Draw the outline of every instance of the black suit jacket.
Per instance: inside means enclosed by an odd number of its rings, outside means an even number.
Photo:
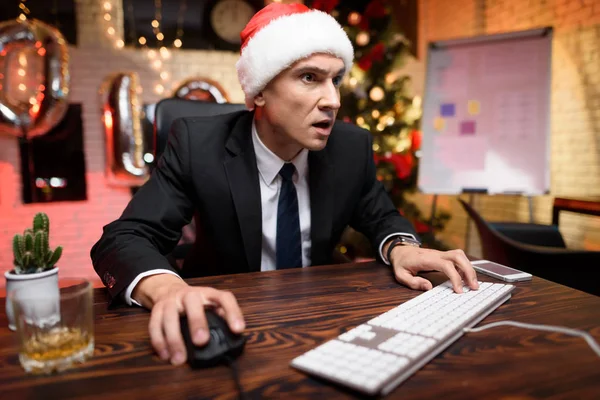
[[[175,121],[165,150],[148,182],[138,190],[119,219],[105,226],[103,235],[91,250],[91,257],[96,271],[115,299],[139,273],[158,268],[173,270],[165,256],[170,253],[180,238],[182,227],[190,222],[195,212],[200,231],[194,246],[184,263],[183,270],[176,272],[186,277],[261,271],[262,224],[259,176],[251,135],[252,112],[242,111],[219,116],[183,118]],[[324,150],[308,153],[311,218],[312,265],[330,264],[333,251],[345,227],[349,225],[366,235],[376,248],[387,235],[396,232],[414,233],[411,224],[398,213],[376,176],[370,133],[358,127],[337,121]]]

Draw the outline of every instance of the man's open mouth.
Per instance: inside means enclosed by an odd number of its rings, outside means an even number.
[[[332,121],[330,120],[325,120],[313,124],[313,126],[314,126],[321,129],[325,129],[329,128],[332,124]]]

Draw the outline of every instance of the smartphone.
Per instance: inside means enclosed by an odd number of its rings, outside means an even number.
[[[532,275],[528,273],[502,265],[488,260],[479,260],[471,262],[476,271],[495,278],[508,282],[524,281],[532,279]]]

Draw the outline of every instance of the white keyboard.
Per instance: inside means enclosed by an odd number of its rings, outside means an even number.
[[[454,293],[450,281],[448,281],[370,320],[307,352],[292,360],[291,365],[300,370],[370,395],[386,395],[460,337],[465,327],[473,327],[511,297],[514,285],[484,282],[479,282],[480,287],[477,291],[464,287],[462,295]]]

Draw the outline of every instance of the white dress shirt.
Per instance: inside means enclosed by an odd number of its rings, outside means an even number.
[[[258,135],[254,122],[252,128],[252,138],[259,174],[262,217],[262,236],[261,271],[267,271],[276,270],[276,243],[278,203],[283,178],[278,174],[285,162],[265,146]],[[298,207],[301,238],[302,267],[310,266],[311,260],[311,228],[310,195],[307,176],[308,172],[308,150],[304,149],[291,161],[294,165],[296,170],[292,179],[295,186],[298,199]]]
[[[285,162],[266,147],[259,137],[253,120],[252,129],[252,139],[259,175],[262,215],[262,234],[261,271],[276,270],[276,242],[278,201],[282,179],[279,173]],[[295,165],[296,171],[293,176],[293,181],[295,185],[298,198],[299,218],[301,235],[302,263],[303,267],[310,266],[311,262],[311,240],[310,235],[311,229],[310,194],[308,182],[308,149],[303,149],[291,162]],[[141,305],[130,296],[139,281],[146,276],[163,273],[168,273],[178,276],[175,272],[165,269],[155,269],[139,274],[127,288],[124,294],[124,299],[128,305]],[[402,233],[394,233],[386,237],[379,246],[379,255],[388,266],[389,262],[382,253],[384,243],[391,238],[397,236],[406,236],[416,239],[412,234]]]

